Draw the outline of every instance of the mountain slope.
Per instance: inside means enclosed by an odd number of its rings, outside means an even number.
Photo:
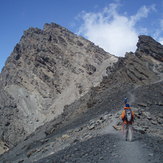
[[[107,70],[108,76],[103,79],[99,86],[94,87],[83,96],[70,105],[65,107],[63,113],[51,121],[40,127],[23,141],[7,153],[0,157],[1,161],[26,162],[96,162],[129,162],[133,157],[133,161],[149,162],[159,162],[163,159],[162,154],[163,151],[162,146],[163,140],[162,135],[163,114],[162,110],[163,102],[163,64],[162,60],[163,54],[163,46],[148,36],[140,36],[139,38],[138,47],[135,53],[127,53],[125,58],[119,58],[117,63],[112,66],[108,65]],[[129,102],[134,110],[136,115],[136,118],[134,126],[135,130],[135,136],[133,141],[130,145],[125,143],[121,135],[117,132],[112,131],[112,125],[119,125],[121,121],[120,121],[119,116],[122,110],[123,104],[123,100],[126,95],[129,99]],[[124,154],[128,147],[130,147],[136,151],[126,160],[125,156],[132,153],[129,151]],[[122,144],[124,148],[122,150]],[[136,159],[138,155],[139,159]]]
[[[45,24],[43,30],[36,28],[30,28],[25,32],[20,41],[15,47],[10,57],[8,58],[0,76],[0,108],[1,106],[0,115],[0,138],[11,146],[16,144],[23,138],[24,138],[31,133],[38,127],[58,116],[63,112],[64,106],[70,104],[88,92],[90,88],[99,84],[104,76],[106,76],[106,68],[109,64],[112,68],[113,63],[117,61],[117,58],[104,51],[104,50],[96,46],[91,42],[70,32],[66,29],[56,24],[52,23],[53,24]]]

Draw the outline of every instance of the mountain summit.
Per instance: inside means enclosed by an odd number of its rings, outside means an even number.
[[[1,122],[1,131],[0,136],[10,144],[14,144],[26,136],[33,132],[36,128],[53,119],[62,113],[65,106],[70,104],[88,92],[90,88],[98,85],[106,75],[106,68],[113,65],[117,61],[117,57],[113,56],[106,52],[101,48],[96,46],[91,42],[74,34],[66,29],[56,24],[52,23],[53,24],[45,24],[43,30],[36,28],[30,28],[25,31],[19,43],[15,47],[10,57],[8,58],[0,76],[1,81],[0,92]]]

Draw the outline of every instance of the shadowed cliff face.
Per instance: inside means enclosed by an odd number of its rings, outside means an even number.
[[[78,99],[89,91],[91,87],[98,85],[106,75],[106,69],[108,66],[112,67],[113,63],[117,62],[117,58],[109,54],[99,47],[96,46],[91,42],[70,32],[66,29],[56,24],[52,23],[53,24],[45,24],[44,29],[30,28],[25,32],[20,41],[15,47],[10,57],[8,58],[0,76],[0,124],[1,122],[0,131],[0,135],[1,139],[6,141],[11,145],[16,143],[21,139],[32,132],[38,127],[51,120],[61,114],[65,105],[68,105]]]
[[[163,54],[162,45],[154,40],[152,37],[141,35],[140,37],[139,35],[139,40],[137,44],[138,50],[137,48],[136,54],[140,56],[141,55],[151,56],[157,60],[162,62],[163,60]]]

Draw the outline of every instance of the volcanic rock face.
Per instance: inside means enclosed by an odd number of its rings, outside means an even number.
[[[117,58],[104,51],[104,50],[96,46],[91,42],[70,32],[66,29],[56,24],[52,23],[53,24],[45,24],[43,30],[35,28],[30,28],[25,32],[20,41],[15,47],[11,55],[8,59],[4,68],[0,76],[0,116],[0,137],[10,144],[14,144],[21,139],[35,130],[36,128],[61,114],[65,105],[69,105],[89,91],[90,88],[99,84],[102,80],[103,76],[106,76],[106,68],[109,64],[112,68],[113,63],[117,61]]]

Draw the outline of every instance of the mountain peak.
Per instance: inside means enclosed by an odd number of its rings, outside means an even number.
[[[143,55],[143,54],[151,56],[158,60],[163,61],[163,45],[162,45],[156,41],[151,37],[150,36],[140,35],[139,38],[137,45],[137,47],[136,54]]]
[[[46,32],[47,29],[54,28],[67,29],[57,24],[52,22],[53,23],[45,23],[43,28]]]
[[[88,40],[85,39],[74,34],[65,28],[53,23],[49,24],[45,24],[44,29],[30,28],[25,31],[19,43],[15,47],[12,53],[8,59],[0,77],[4,86],[0,86],[0,92],[5,92],[0,94],[0,97],[9,101],[6,97],[11,97],[7,108],[17,107],[20,113],[16,113],[16,109],[13,109],[13,114],[17,114],[18,118],[20,116],[16,121],[22,124],[21,131],[13,134],[10,133],[10,128],[17,128],[17,124],[13,123],[7,128],[6,135],[6,140],[10,142],[18,142],[22,137],[22,133],[27,134],[28,135],[41,125],[59,115],[63,112],[64,106],[72,103],[88,92],[93,87],[99,85],[106,73],[106,69],[108,65],[112,66],[117,60],[117,58],[104,51],[104,50]],[[10,119],[10,115],[6,115],[5,120]],[[4,103],[0,102],[0,106],[4,107]],[[18,104],[11,107],[11,103]]]

